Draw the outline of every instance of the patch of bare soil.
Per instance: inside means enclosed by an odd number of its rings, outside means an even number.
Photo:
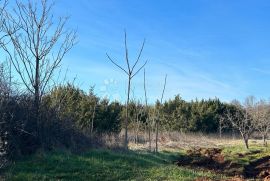
[[[241,165],[229,161],[225,161],[224,156],[222,153],[222,149],[218,148],[195,148],[187,151],[188,156],[184,156],[178,159],[179,160],[175,163],[179,166],[187,166],[203,168],[209,170],[216,172],[225,174],[229,176],[243,175],[242,174],[242,172]]]
[[[243,168],[243,166],[239,164],[235,163],[231,161],[225,161],[224,156],[222,153],[222,149],[216,148],[195,148],[187,151],[187,156],[184,156],[178,159],[176,163],[179,166],[187,166],[192,167],[201,168],[213,171],[217,173],[221,173],[230,176],[235,176],[227,181],[240,181],[244,180],[243,176],[246,178],[252,178],[261,179],[265,181],[270,181],[270,156],[265,157],[251,163]],[[198,178],[197,181],[207,181],[212,179],[206,178]]]
[[[244,176],[248,178],[259,178],[261,179],[265,178],[264,180],[268,181],[268,180],[270,181],[270,156],[267,156],[252,162],[248,165],[244,167]]]

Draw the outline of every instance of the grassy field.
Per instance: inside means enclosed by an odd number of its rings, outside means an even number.
[[[127,152],[119,151],[113,151],[102,149],[95,149],[82,153],[78,154],[62,151],[57,151],[46,153],[38,153],[32,156],[24,157],[0,172],[2,179],[7,180],[99,180],[103,181],[108,180],[194,180],[200,178],[207,178],[215,180],[224,180],[229,178],[223,170],[222,173],[218,171],[214,172],[206,168],[190,164],[186,166],[179,166],[175,163],[180,157],[185,158],[189,156],[186,151],[192,148],[173,148],[163,144],[162,150],[158,154],[146,152],[147,145],[143,146],[131,146],[131,150]],[[227,163],[234,163],[237,165],[236,169],[243,170],[245,166],[254,161],[270,155],[270,148],[262,147],[260,142],[251,142],[250,150],[246,150],[240,139],[239,140],[225,141],[223,145],[220,141],[213,141],[213,143],[219,143],[218,147],[223,149],[221,153]],[[197,148],[205,148],[203,143],[202,145],[197,144]],[[218,146],[216,144],[211,144],[209,148]],[[191,145],[193,149],[195,144]],[[223,169],[228,171],[230,169]]]
[[[3,173],[7,181],[8,180],[103,180],[179,180],[193,180],[198,177],[221,178],[219,176],[209,172],[198,171],[191,169],[178,167],[172,163],[182,153],[170,152],[162,152],[158,154],[134,151],[124,152],[114,152],[106,150],[92,150],[83,154],[74,154],[63,152],[54,152],[46,154],[37,154],[30,157],[26,157],[22,160],[17,162],[8,168]]]

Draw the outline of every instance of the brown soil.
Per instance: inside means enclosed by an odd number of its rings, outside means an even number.
[[[270,156],[267,156],[260,159],[250,163],[249,165],[245,166],[244,171],[244,173],[245,177],[250,178],[263,178],[270,179]]]
[[[242,166],[231,162],[229,162],[224,160],[224,155],[220,152],[222,152],[222,149],[216,148],[195,148],[197,149],[188,150],[187,152],[188,156],[184,156],[179,159],[176,163],[178,166],[192,166],[204,168],[210,170],[217,172],[225,173],[230,176],[241,175],[240,169],[238,169]]]
[[[243,168],[243,166],[239,164],[235,163],[231,161],[225,161],[224,156],[222,153],[222,149],[216,148],[195,148],[187,151],[187,156],[183,156],[178,159],[176,163],[179,166],[188,166],[192,167],[201,168],[224,174],[230,176],[234,176],[229,181],[240,181],[245,180],[241,177],[252,178],[265,179],[265,181],[270,181],[270,156],[263,158],[251,163]],[[207,178],[198,178],[197,181],[201,181],[212,180]],[[239,155],[240,157],[245,155]]]

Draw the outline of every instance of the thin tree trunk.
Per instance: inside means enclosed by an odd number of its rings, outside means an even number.
[[[147,98],[146,83],[146,73],[144,68],[144,85],[145,101],[145,108],[146,114],[147,116],[146,121],[148,124],[148,133],[149,145],[149,149],[150,153],[152,151],[151,148],[152,150],[151,145],[151,128],[152,130],[151,125],[150,123],[151,119],[149,119],[149,115],[148,104]]]
[[[156,147],[155,151],[157,154],[158,150],[158,140],[159,126],[159,122],[157,119],[156,126],[156,139],[155,141]]]
[[[160,114],[160,108],[158,108],[158,114],[156,124],[156,154],[158,151],[158,136],[159,128]],[[161,107],[163,103],[163,99],[166,86],[167,80],[167,75],[166,73],[165,80],[162,93],[160,104]]]
[[[267,135],[263,134],[263,144],[266,148],[267,145],[266,136]]]
[[[232,129],[232,137],[234,141],[235,139],[235,131],[236,130]]]
[[[248,142],[249,138],[247,136],[243,136],[243,138],[245,145],[246,149],[249,149],[249,145]]]
[[[222,129],[220,125],[219,132],[219,137],[221,140],[222,136]]]
[[[248,136],[241,132],[240,133],[241,135],[246,148],[247,149],[249,149],[248,140],[249,140]]]
[[[150,153],[152,149],[151,146],[151,128],[150,119],[148,119],[148,125],[149,123],[148,130],[149,128],[148,133],[149,145],[149,149]]]
[[[137,113],[136,119],[137,123],[136,128],[136,144],[138,144],[138,137],[140,126],[139,120],[139,116]]]
[[[12,69],[11,71],[12,67],[12,63],[13,62],[9,61],[9,83],[8,87],[9,87],[8,93],[8,97],[12,96],[11,95],[11,91],[12,79]]]
[[[95,114],[96,108],[96,104],[97,104],[95,100],[94,110],[93,111],[91,123],[91,137],[93,137],[93,133],[94,123]]]
[[[128,148],[128,128],[129,112],[129,107],[130,93],[131,77],[129,77],[128,82],[128,91],[127,98],[126,113],[125,128],[124,148],[127,150]]]
[[[35,125],[36,133],[39,138],[42,139],[40,136],[41,136],[40,133],[41,127],[40,129],[41,124],[39,118],[40,101],[40,89],[39,84],[40,86],[39,77],[39,71],[40,73],[39,64],[39,59],[40,58],[36,57],[35,75],[35,79],[34,94],[34,107],[35,111],[34,115],[36,120]],[[41,140],[40,140],[41,142],[43,141]]]

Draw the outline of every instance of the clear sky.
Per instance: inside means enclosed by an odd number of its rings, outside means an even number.
[[[77,75],[77,82],[85,91],[91,85],[96,85],[95,90],[101,97],[106,95],[113,99],[124,99],[126,79],[126,75],[107,60],[106,51],[119,63],[125,66],[124,55],[124,29],[126,29],[128,37],[128,43],[131,59],[135,60],[143,39],[147,38],[142,58],[142,61],[148,60],[149,62],[146,67],[147,82],[149,98],[153,101],[161,96],[163,80],[166,73],[168,74],[168,82],[165,97],[167,99],[179,94],[186,100],[198,98],[213,98],[217,97],[224,101],[229,101],[235,98],[242,100],[247,96],[253,95],[259,98],[269,98],[270,88],[270,1],[254,0],[155,0],[80,0],[73,1],[68,0],[56,0],[55,11],[56,15],[71,15],[68,27],[77,28],[79,42],[64,59],[63,68],[69,67],[68,77],[71,79]],[[133,80],[132,87],[137,98],[143,98],[143,71]]]

